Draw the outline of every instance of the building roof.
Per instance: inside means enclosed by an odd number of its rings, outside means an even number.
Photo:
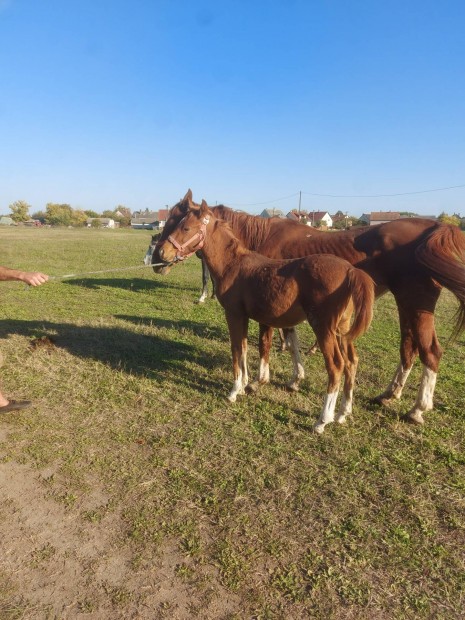
[[[308,213],[308,217],[314,221],[318,221],[322,219],[323,217],[327,216],[331,217],[327,211],[309,211]]]
[[[165,221],[168,219],[169,215],[169,209],[160,209],[158,212],[158,220],[162,220]]]
[[[271,208],[273,209],[264,209],[260,215],[260,216],[265,218],[278,217],[284,217],[284,216],[283,212],[279,209]]]
[[[377,221],[391,221],[399,219],[401,217],[399,212],[395,212],[389,211],[387,212],[371,212],[369,218],[370,216],[370,222]]]

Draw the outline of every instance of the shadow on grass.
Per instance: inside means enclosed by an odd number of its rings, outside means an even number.
[[[76,279],[63,281],[65,284],[95,290],[103,287],[116,288],[138,292],[169,288],[173,289],[185,289],[186,287],[172,281],[164,281],[159,278],[151,280],[140,278],[77,278]]]
[[[6,337],[10,335],[20,335],[33,339],[49,335],[55,345],[78,357],[92,359],[107,364],[112,368],[121,369],[129,373],[150,378],[166,377],[166,373],[172,371],[182,382],[191,384],[199,389],[207,387],[205,381],[203,387],[191,371],[192,362],[208,369],[225,362],[224,355],[216,355],[189,344],[165,339],[152,335],[138,334],[120,327],[80,326],[74,324],[43,321],[2,320],[0,324],[0,337]]]
[[[153,326],[165,328],[180,332],[184,331],[189,332],[201,338],[215,339],[229,343],[229,337],[226,325],[223,330],[219,327],[203,323],[198,323],[191,320],[168,320],[159,318],[124,315],[114,315],[115,318],[129,322],[136,325]]]

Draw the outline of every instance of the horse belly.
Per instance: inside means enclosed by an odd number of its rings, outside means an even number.
[[[306,313],[298,301],[295,300],[290,302],[284,297],[278,297],[271,300],[267,297],[255,299],[252,303],[248,303],[246,308],[249,318],[263,324],[278,328],[292,327],[299,324],[307,319]]]

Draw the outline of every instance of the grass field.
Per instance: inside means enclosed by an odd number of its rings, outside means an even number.
[[[401,401],[389,409],[373,407],[369,399],[384,389],[398,364],[397,314],[390,294],[378,301],[371,330],[358,342],[360,361],[353,418],[344,426],[330,424],[322,437],[310,432],[321,407],[326,379],[321,355],[305,358],[306,377],[299,394],[288,394],[283,387],[291,372],[290,356],[274,351],[271,362],[272,382],[255,396],[242,397],[233,406],[226,402],[232,379],[228,334],[221,307],[216,301],[195,305],[200,289],[200,262],[194,257],[163,278],[143,269],[54,281],[33,290],[15,282],[2,283],[0,348],[6,358],[1,373],[3,391],[16,398],[31,397],[35,407],[0,419],[0,482],[13,481],[0,513],[4,553],[0,560],[0,617],[5,620],[39,618],[175,618],[339,619],[464,618],[465,460],[464,337],[447,346],[456,304],[449,292],[441,294],[436,325],[445,350],[437,385],[434,411],[425,414],[425,427],[408,426],[400,417],[414,402],[421,369],[416,365]],[[0,264],[57,275],[140,265],[151,234],[143,231],[0,229]],[[257,369],[257,328],[251,324],[249,368],[253,376]],[[313,341],[308,325],[298,329],[304,347]],[[30,346],[46,335],[56,346]]]

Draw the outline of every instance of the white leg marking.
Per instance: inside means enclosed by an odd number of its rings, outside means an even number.
[[[269,364],[265,362],[263,358],[261,358],[260,361],[259,369],[258,382],[261,384],[269,383],[270,379],[270,375]]]
[[[238,394],[243,394],[244,392],[243,386],[242,383],[243,378],[242,377],[242,371],[243,370],[239,369],[238,376],[236,380],[234,381],[232,389],[228,397],[227,397],[230,402],[233,403],[235,402]]]
[[[348,396],[347,400],[345,394],[343,394],[341,402],[339,411],[336,417],[336,421],[341,424],[345,422],[348,415],[352,414],[353,396],[353,390],[351,389],[349,393],[349,398]]]
[[[411,371],[412,367],[408,368],[403,367],[402,363],[400,363],[397,368],[392,380],[384,392],[378,397],[382,400],[388,401],[393,398],[400,399],[402,395],[402,392],[408,377]]]
[[[207,294],[206,292],[202,292],[202,293],[199,299],[198,298],[198,303],[204,303],[206,298],[207,298]]]
[[[419,390],[415,404],[411,411],[409,412],[408,417],[412,422],[419,424],[423,424],[424,422],[422,414],[426,411],[433,409],[433,398],[437,375],[438,374],[425,366],[424,367]]]
[[[325,398],[322,412],[318,421],[315,425],[313,430],[319,434],[323,433],[325,425],[334,421],[334,416],[336,403],[338,395],[338,390],[332,393],[328,393]]]
[[[291,354],[293,365],[293,376],[291,380],[287,385],[290,390],[297,391],[299,390],[300,381],[304,379],[305,373],[301,360],[297,331],[293,330],[287,335],[287,344]]]

